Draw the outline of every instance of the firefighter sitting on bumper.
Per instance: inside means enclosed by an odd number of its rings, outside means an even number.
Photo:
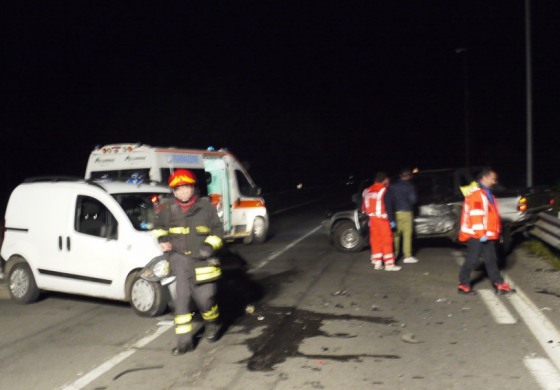
[[[218,340],[220,328],[218,320],[219,312],[216,302],[217,286],[215,282],[221,274],[219,263],[210,257],[222,246],[223,227],[215,209],[206,198],[199,197],[196,190],[196,177],[190,170],[178,169],[169,177],[169,186],[173,191],[175,199],[164,201],[157,211],[157,219],[154,231],[163,252],[170,253],[171,270],[176,277],[175,332],[177,336],[177,345],[172,351],[172,355],[181,355],[193,349],[192,330],[193,332],[191,301],[196,304],[204,320],[206,337],[211,342]]]

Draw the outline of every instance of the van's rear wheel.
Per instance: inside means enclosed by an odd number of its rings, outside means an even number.
[[[266,221],[261,217],[256,217],[253,223],[251,234],[243,240],[244,244],[250,244],[254,243],[259,244],[265,242],[268,232],[268,227]]]
[[[13,301],[19,304],[26,304],[34,302],[38,299],[40,292],[36,284],[32,271],[27,263],[18,263],[11,268],[8,277],[8,286],[10,295]]]
[[[141,278],[138,272],[131,275],[128,284],[127,296],[133,310],[136,314],[142,317],[153,317],[161,315],[167,308],[168,300],[168,291],[159,283],[148,282],[147,280]]]

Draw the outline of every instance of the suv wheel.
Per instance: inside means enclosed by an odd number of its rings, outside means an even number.
[[[365,247],[366,243],[366,237],[362,236],[352,221],[344,221],[335,225],[333,232],[333,238],[334,244],[337,249],[342,252],[359,252]]]

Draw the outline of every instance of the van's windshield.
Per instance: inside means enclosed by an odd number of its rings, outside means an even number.
[[[136,230],[147,231],[154,229],[155,217],[155,204],[159,203],[165,197],[171,196],[169,193],[133,193],[131,194],[114,194],[112,195],[122,207],[133,226]]]

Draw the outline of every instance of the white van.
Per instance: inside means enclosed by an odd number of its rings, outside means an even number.
[[[208,196],[217,209],[224,226],[225,239],[233,239],[242,238],[246,244],[264,242],[268,232],[269,221],[264,199],[260,196],[261,190],[255,184],[240,162],[228,151],[203,150],[156,147],[140,144],[113,144],[97,148],[91,153],[87,164],[85,178],[97,181],[123,181],[136,183],[153,181],[165,183],[175,168],[187,168],[196,174],[198,182],[207,184],[198,186],[204,196]]]
[[[115,183],[88,183],[83,180],[51,179],[31,179],[15,188],[9,199],[5,216],[5,234],[0,253],[7,262],[5,269],[8,287],[12,300],[21,304],[31,303],[38,298],[41,290],[54,291],[125,301],[129,302],[136,313],[141,316],[157,316],[165,310],[169,301],[169,291],[158,283],[151,283],[139,277],[139,272],[152,258],[162,254],[157,241],[151,234],[155,216],[154,205],[166,196],[172,196],[168,188],[160,185]]]

